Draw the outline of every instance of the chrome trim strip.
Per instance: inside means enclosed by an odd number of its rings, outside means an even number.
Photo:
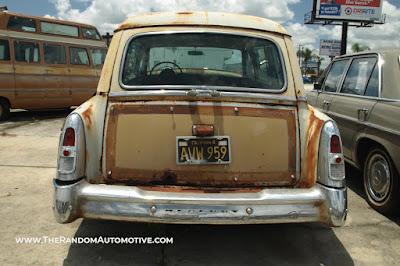
[[[246,91],[266,93],[272,93],[279,94],[284,92],[287,90],[288,84],[287,68],[286,65],[281,48],[276,41],[271,38],[250,33],[246,34],[241,34],[233,32],[221,32],[213,30],[208,31],[204,30],[183,30],[179,31],[163,31],[151,32],[139,33],[134,35],[129,38],[124,47],[122,59],[119,66],[119,74],[118,81],[120,87],[127,90],[140,89],[153,89],[163,87],[167,89],[172,87],[176,89],[181,89],[183,90],[189,88],[201,89],[206,88],[208,89],[213,88],[221,89],[229,91]],[[138,86],[125,85],[122,81],[122,77],[127,53],[129,45],[134,39],[139,37],[153,35],[180,34],[191,34],[189,33],[212,34],[223,34],[227,35],[248,37],[267,40],[275,44],[279,54],[281,62],[283,74],[284,82],[283,86],[281,90],[276,90],[257,88],[232,87],[228,86],[205,86],[177,85],[173,86],[169,85],[161,86],[157,85],[145,86],[142,85]]]
[[[235,98],[238,98],[238,100],[245,99],[251,100],[255,102],[270,103],[277,103],[282,104],[293,105],[297,103],[296,97],[280,95],[261,94],[240,92],[231,92],[221,91],[219,97],[194,97],[197,99],[207,98],[212,99]],[[179,90],[171,90],[157,89],[159,90],[139,91],[132,91],[110,92],[109,95],[110,98],[125,97],[155,97],[159,96],[184,97],[190,97],[187,95],[187,91]]]
[[[59,223],[69,223],[81,217],[87,218],[160,223],[201,224],[237,224],[313,222],[317,221],[336,226],[342,226],[345,222],[347,211],[347,188],[336,189],[317,184],[312,188],[307,189],[295,188],[269,188],[253,193],[205,193],[149,191],[133,186],[90,184],[84,179],[76,183],[68,185],[61,184],[56,181],[53,182],[55,191],[53,208],[56,219]]]
[[[346,97],[350,97],[363,99],[370,100],[375,100],[379,102],[400,102],[400,99],[395,99],[383,98],[367,96],[357,95],[351,94],[347,94],[336,92],[319,92],[321,93],[329,95],[341,96]]]

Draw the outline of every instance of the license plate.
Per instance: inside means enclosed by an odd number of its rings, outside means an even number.
[[[203,138],[194,137],[190,136],[191,137],[177,137],[176,141],[177,149],[177,164],[226,164],[230,163],[231,159],[230,148],[230,138],[227,136],[218,136]]]

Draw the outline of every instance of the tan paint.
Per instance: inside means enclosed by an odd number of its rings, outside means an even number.
[[[170,105],[188,101],[201,103],[203,102],[186,96],[132,96],[124,95],[125,90],[120,87],[119,76],[124,47],[129,39],[136,34],[167,31],[206,31],[248,35],[261,38],[269,38],[276,42],[281,49],[288,79],[287,90],[279,96],[295,98],[303,95],[303,86],[295,52],[290,37],[276,32],[212,25],[204,23],[196,26],[187,25],[151,26],[142,27],[138,24],[130,25],[129,29],[117,31],[111,43],[102,73],[97,96],[77,110],[84,119],[87,144],[87,178],[92,183],[103,182],[133,184],[139,180],[159,180],[178,181],[178,190],[185,187],[176,176],[182,175],[185,182],[191,179],[192,185],[199,188],[207,185],[225,187],[234,184],[232,180],[235,176],[233,170],[244,169],[241,173],[247,183],[239,183],[236,188],[250,185],[255,186],[286,186],[313,187],[316,179],[319,140],[321,125],[330,118],[307,106],[303,99],[285,105],[293,104],[296,114],[293,124],[298,126],[297,130],[287,130],[282,122],[273,118],[266,119],[278,128],[269,133],[276,140],[272,143],[260,138],[258,147],[252,146],[245,134],[246,130],[255,130],[255,124],[249,121],[262,124],[265,118],[250,116],[237,119],[245,126],[232,129],[236,117],[228,114],[223,115],[222,129],[230,135],[241,138],[239,145],[241,150],[246,144],[258,152],[268,143],[281,159],[273,158],[267,162],[267,166],[255,162],[262,162],[260,156],[250,162],[245,160],[235,162],[237,156],[241,157],[249,148],[242,151],[234,151],[232,166],[218,166],[195,167],[188,171],[182,170],[175,162],[175,135],[190,134],[192,122],[214,123],[214,115],[205,113],[198,116],[197,120],[189,115],[168,113]],[[128,105],[143,105],[150,102],[166,105],[166,111],[157,114],[152,108],[141,108],[141,114],[129,112]],[[215,105],[223,104],[229,101],[239,104],[248,103],[262,103],[259,98],[232,98],[212,99]],[[162,145],[161,160],[145,160],[137,155],[139,150],[147,156],[153,156],[155,149],[159,150]],[[168,130],[145,130],[151,121],[156,122]],[[290,158],[282,155],[285,151],[280,150],[282,141],[296,140],[297,135],[300,141],[284,145]],[[149,147],[151,139],[158,141],[158,147]],[[118,97],[109,97],[107,92],[120,93]],[[163,135],[173,137],[173,142],[168,138],[163,139]],[[105,110],[109,98],[108,115]],[[257,165],[265,172],[257,172]],[[168,169],[159,170],[168,163]],[[287,134],[277,134],[278,130],[285,132]],[[136,142],[132,136],[142,140]],[[108,160],[113,157],[119,162]],[[289,180],[292,173],[295,180]],[[273,105],[280,104],[278,99]],[[231,171],[222,171],[224,167]],[[102,157],[102,165],[98,165]],[[132,172],[133,167],[138,168]]]
[[[65,108],[81,104],[95,94],[100,74],[100,70],[99,66],[93,66],[90,52],[89,54],[91,64],[88,66],[78,66],[69,64],[69,47],[100,48],[106,48],[106,44],[102,39],[101,41],[82,39],[82,36],[77,38],[45,34],[40,33],[40,21],[46,21],[81,27],[93,28],[93,26],[88,25],[28,16],[6,12],[0,12],[0,35],[2,40],[9,40],[11,61],[0,61],[0,98],[6,98],[10,103],[12,108],[33,109],[60,108]],[[14,60],[14,41],[18,41],[36,42],[40,47],[40,62],[34,63],[18,62]],[[62,45],[66,48],[67,64],[46,64],[44,61],[44,54],[43,47],[44,43]],[[34,33],[19,31],[11,31],[7,30],[7,25],[9,17],[14,15],[31,18],[35,20],[38,31]]]
[[[264,184],[285,185],[292,184],[293,178],[290,176],[295,174],[295,157],[296,137],[294,133],[297,127],[294,121],[295,108],[282,109],[246,107],[240,109],[239,113],[235,113],[234,107],[221,104],[205,106],[199,106],[194,103],[181,102],[173,105],[174,113],[169,112],[170,105],[155,105],[148,103],[113,104],[109,108],[110,119],[115,122],[109,123],[107,145],[107,172],[112,171],[112,179],[120,179],[145,182],[156,181],[161,181],[168,176],[174,176],[175,184],[183,184],[200,183],[204,185],[226,185],[230,186]],[[185,166],[176,166],[176,136],[192,136],[192,125],[200,123],[214,125],[216,135],[222,136],[227,135],[231,137],[231,151],[232,161],[229,165]],[[132,125],[141,125],[133,128]],[[235,176],[238,180],[234,181]]]
[[[172,26],[176,25],[191,26],[216,26],[228,28],[240,28],[260,30],[267,32],[273,32],[285,35],[288,35],[285,29],[279,24],[273,21],[263,18],[253,16],[229,13],[209,12],[164,12],[162,13],[152,13],[139,15],[129,18],[118,27],[117,31],[135,28],[140,28],[156,26]]]

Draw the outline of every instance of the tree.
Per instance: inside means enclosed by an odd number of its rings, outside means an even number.
[[[308,48],[303,49],[305,50],[298,51],[298,53],[297,53],[299,57],[303,58],[304,64],[304,71],[305,75],[307,73],[308,63],[313,57],[313,51]]]
[[[354,53],[361,52],[367,50],[371,49],[368,46],[364,46],[358,43],[354,43],[351,48]]]

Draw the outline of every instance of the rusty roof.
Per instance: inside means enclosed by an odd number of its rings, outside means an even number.
[[[155,13],[151,13],[134,16],[127,19],[120,25],[116,31],[127,29],[155,26],[171,26],[182,25],[211,26],[220,26],[236,28],[243,28],[259,30],[278,33],[280,34],[289,35],[285,29],[278,23],[268,19],[264,18],[240,14],[215,12],[159,12]]]

